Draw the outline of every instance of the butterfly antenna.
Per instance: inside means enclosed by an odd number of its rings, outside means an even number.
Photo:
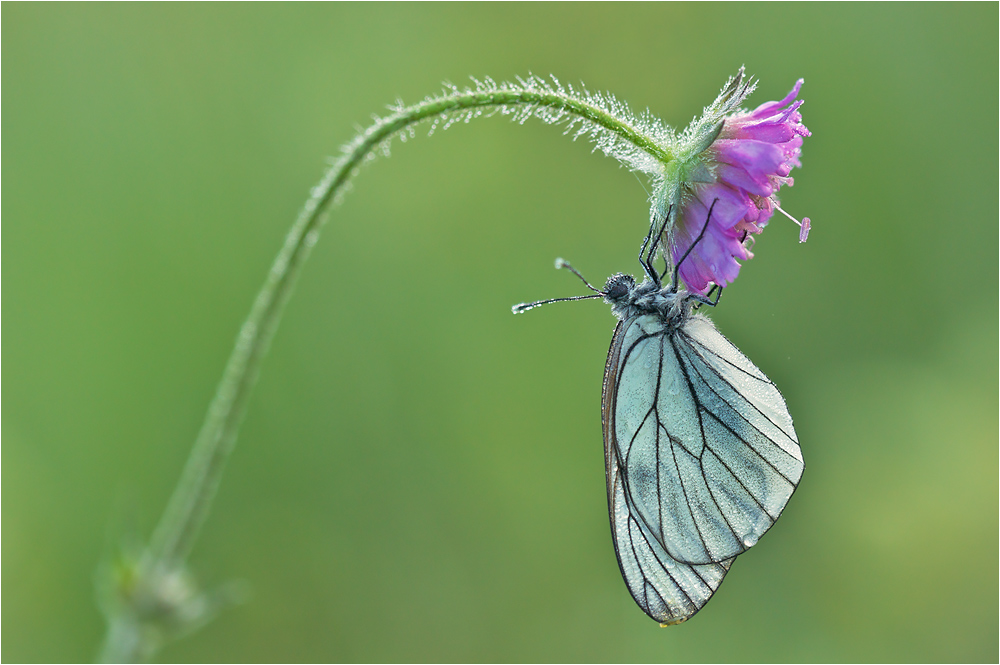
[[[517,314],[522,313],[539,306],[546,304],[563,301],[569,301],[591,299],[603,297],[603,294],[595,294],[591,295],[568,297],[549,299],[527,303],[522,303],[512,306],[512,313]]]
[[[527,303],[520,303],[512,307],[512,313],[516,314],[525,312],[538,306],[555,302],[590,299],[604,297],[604,293],[592,285],[568,262],[561,258],[557,258],[555,262],[556,269],[568,269],[575,275],[590,289],[595,292],[594,295],[577,296],[549,299]]]
[[[719,199],[715,198],[710,206],[706,221],[699,234],[677,262],[674,267],[672,282],[672,287],[675,292],[678,288],[679,270],[683,262],[687,258],[698,243],[703,239],[712,216],[712,212]]]
[[[604,293],[592,285],[583,277],[581,273],[577,270],[568,262],[561,258],[557,258],[555,261],[555,269],[562,269],[564,268],[569,270],[581,280],[589,289],[602,296],[604,295]]]

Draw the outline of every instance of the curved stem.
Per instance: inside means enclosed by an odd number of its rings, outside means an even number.
[[[500,88],[459,91],[403,108],[377,121],[347,146],[347,151],[329,170],[315,188],[291,228],[240,331],[236,343],[180,479],[137,567],[138,579],[152,582],[182,566],[206,517],[226,461],[232,451],[258,371],[298,275],[318,237],[325,211],[365,159],[378,147],[411,124],[473,109],[523,107],[548,109],[584,119],[621,141],[665,164],[674,156],[661,144],[624,119],[579,96],[565,93],[560,89],[505,86]],[[102,659],[123,661],[134,660],[146,652],[140,626],[137,634],[122,630],[122,622],[111,616]],[[141,616],[140,608],[128,607],[122,609]]]

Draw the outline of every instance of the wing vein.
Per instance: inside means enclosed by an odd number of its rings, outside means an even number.
[[[718,460],[718,455],[706,445],[699,459],[699,465],[702,477],[709,495],[726,525],[732,535],[734,540],[740,547],[740,553],[746,551],[741,538],[733,526],[725,511],[719,503],[706,474],[704,464],[701,463],[704,452],[707,448]],[[730,470],[731,475],[735,478],[735,474]],[[755,502],[759,504],[756,499],[751,495]]]
[[[686,342],[692,347],[697,346],[709,353],[728,365],[754,379],[763,383],[774,386],[775,384],[761,372],[761,376],[757,376],[734,363],[713,350],[694,337],[684,332],[678,333],[683,336]],[[701,356],[700,352],[698,355]]]
[[[703,404],[700,400],[695,397],[699,410],[699,419],[701,423],[700,414],[702,410],[712,416],[718,424],[728,431],[749,450],[783,479],[794,487],[797,485],[759,452],[754,446],[733,428],[719,415]],[[735,414],[779,450],[798,462],[799,460],[785,450],[773,439],[748,419],[728,400],[714,388],[708,382],[698,369],[692,362],[692,367],[701,379],[707,389],[713,393],[723,402],[728,405]],[[708,448],[719,458],[717,451],[708,442],[706,437],[704,446]],[[774,424],[766,415],[760,414],[765,418]],[[732,389],[739,394],[739,390]],[[784,432],[776,425],[779,431]]]
[[[669,577],[671,581],[692,605],[697,606],[694,601],[684,588],[677,580],[657,553],[642,529],[638,521],[630,515],[629,536],[631,541],[633,540],[631,524],[634,522],[639,531],[639,534],[664,573]],[[664,599],[664,605],[669,606]],[[643,573],[644,580],[646,575]],[[633,545],[633,553],[634,551],[634,543]]]
[[[656,422],[655,433],[655,441],[656,463],[655,471],[658,514],[658,527],[660,542],[664,543],[664,548],[666,541],[663,524],[663,497],[661,485],[660,460],[660,452],[661,448],[660,437],[660,423],[659,412],[657,408],[662,379],[664,347],[663,343],[664,337],[661,337],[659,351],[659,357],[657,375],[657,384],[654,393],[652,409],[655,415]]]
[[[637,338],[629,347],[619,365],[623,368],[627,365],[628,360],[635,347],[640,343],[652,337],[661,336],[665,333],[661,331],[654,333],[645,333]]]
[[[719,399],[725,403],[743,420],[777,448],[786,455],[797,461],[801,461],[778,444],[775,440],[746,418],[732,402],[711,386],[694,362],[685,353],[685,358],[701,379],[707,389],[714,393]],[[779,424],[775,422],[757,406],[743,395],[741,391],[723,376],[692,348],[691,349],[702,361],[702,365],[706,367],[721,381],[725,384],[768,422],[791,441],[798,445],[797,439],[789,435]],[[699,405],[718,419],[718,416],[709,409],[701,404],[701,401],[696,399]],[[736,436],[753,450],[751,444],[737,435]]]
[[[675,469],[677,472],[677,476],[680,480],[681,488],[691,518],[699,539],[706,554],[710,556],[708,545],[702,533],[697,519],[694,515],[687,489],[677,461],[675,447],[675,438],[667,431],[667,435],[671,443],[671,453]],[[666,549],[666,542],[664,542],[664,548]],[[676,445],[680,446],[679,440]]]
[[[615,451],[619,464],[623,470],[621,474],[622,478],[622,482],[626,490],[628,489],[627,472],[629,459],[634,448],[635,440],[648,420],[655,410],[655,406],[651,406],[630,439],[628,452],[623,459],[616,437],[614,443]]]
[[[709,441],[704,430],[704,423],[701,413],[703,407],[692,382],[673,338],[671,338],[671,345],[676,356],[678,365],[685,379],[693,401],[696,406],[695,410],[698,417],[698,426],[702,441],[702,451],[698,458],[698,465],[708,493],[719,514],[723,519],[727,527],[732,534],[736,543],[741,544],[741,539],[736,532],[716,498],[707,479],[702,458],[705,449],[709,447]],[[692,518],[704,546],[706,554],[712,556],[692,511]],[[688,501],[690,511],[690,501],[684,488],[685,500]],[[683,477],[681,478],[683,489],[684,485]],[[678,477],[680,473],[678,468]]]
[[[715,458],[730,474],[743,489],[747,494],[761,510],[773,522],[777,521],[777,517],[771,515],[760,499],[758,499],[750,489],[735,472],[730,465],[725,462],[714,449],[708,449]],[[738,543],[742,541],[737,535],[736,539]]]

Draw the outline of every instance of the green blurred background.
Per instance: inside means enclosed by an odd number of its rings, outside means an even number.
[[[712,318],[783,389],[809,465],[799,491],[772,533],[739,561],[711,604],[687,625],[662,631],[634,605],[619,575],[607,521],[599,406],[603,367],[614,320],[601,303],[564,304],[513,317],[513,302],[581,293],[578,281],[551,268],[555,256],[567,257],[595,282],[620,269],[632,272],[649,211],[643,186],[630,172],[535,120],[519,126],[497,116],[393,146],[393,155],[366,167],[324,231],[275,339],[214,509],[190,563],[206,584],[248,580],[253,597],[158,657],[181,661],[992,661],[998,659],[998,161],[997,4],[787,5],[585,4],[449,5],[77,5],[4,3],[2,11],[3,139],[3,438],[2,627],[4,661],[70,661],[91,659],[104,632],[93,594],[94,570],[122,532],[148,535],[174,485],[237,331],[290,223],[332,154],[397,97],[409,102],[473,75],[503,79],[532,72],[609,91],[679,127],[689,122],[742,63],[762,81],[750,105],[781,97],[803,76],[804,121],[812,131],[784,207],[814,221],[811,238],[799,246],[794,225],[776,218]]]

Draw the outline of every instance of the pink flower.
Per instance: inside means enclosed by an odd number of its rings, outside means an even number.
[[[751,259],[752,234],[760,233],[776,209],[784,214],[775,195],[782,185],[792,186],[793,180],[789,175],[793,167],[801,166],[799,159],[803,138],[811,134],[802,123],[799,109],[803,102],[795,100],[804,81],[800,79],[784,99],[765,103],[752,112],[741,111],[726,116],[719,133],[700,157],[711,176],[684,184],[670,242],[674,265],[705,228],[704,235],[680,266],[678,271],[689,291],[705,293],[711,283],[725,287],[737,277],[741,260]],[[809,221],[806,217],[801,224],[800,242],[804,242],[809,229]],[[709,221],[709,209],[714,204]]]

